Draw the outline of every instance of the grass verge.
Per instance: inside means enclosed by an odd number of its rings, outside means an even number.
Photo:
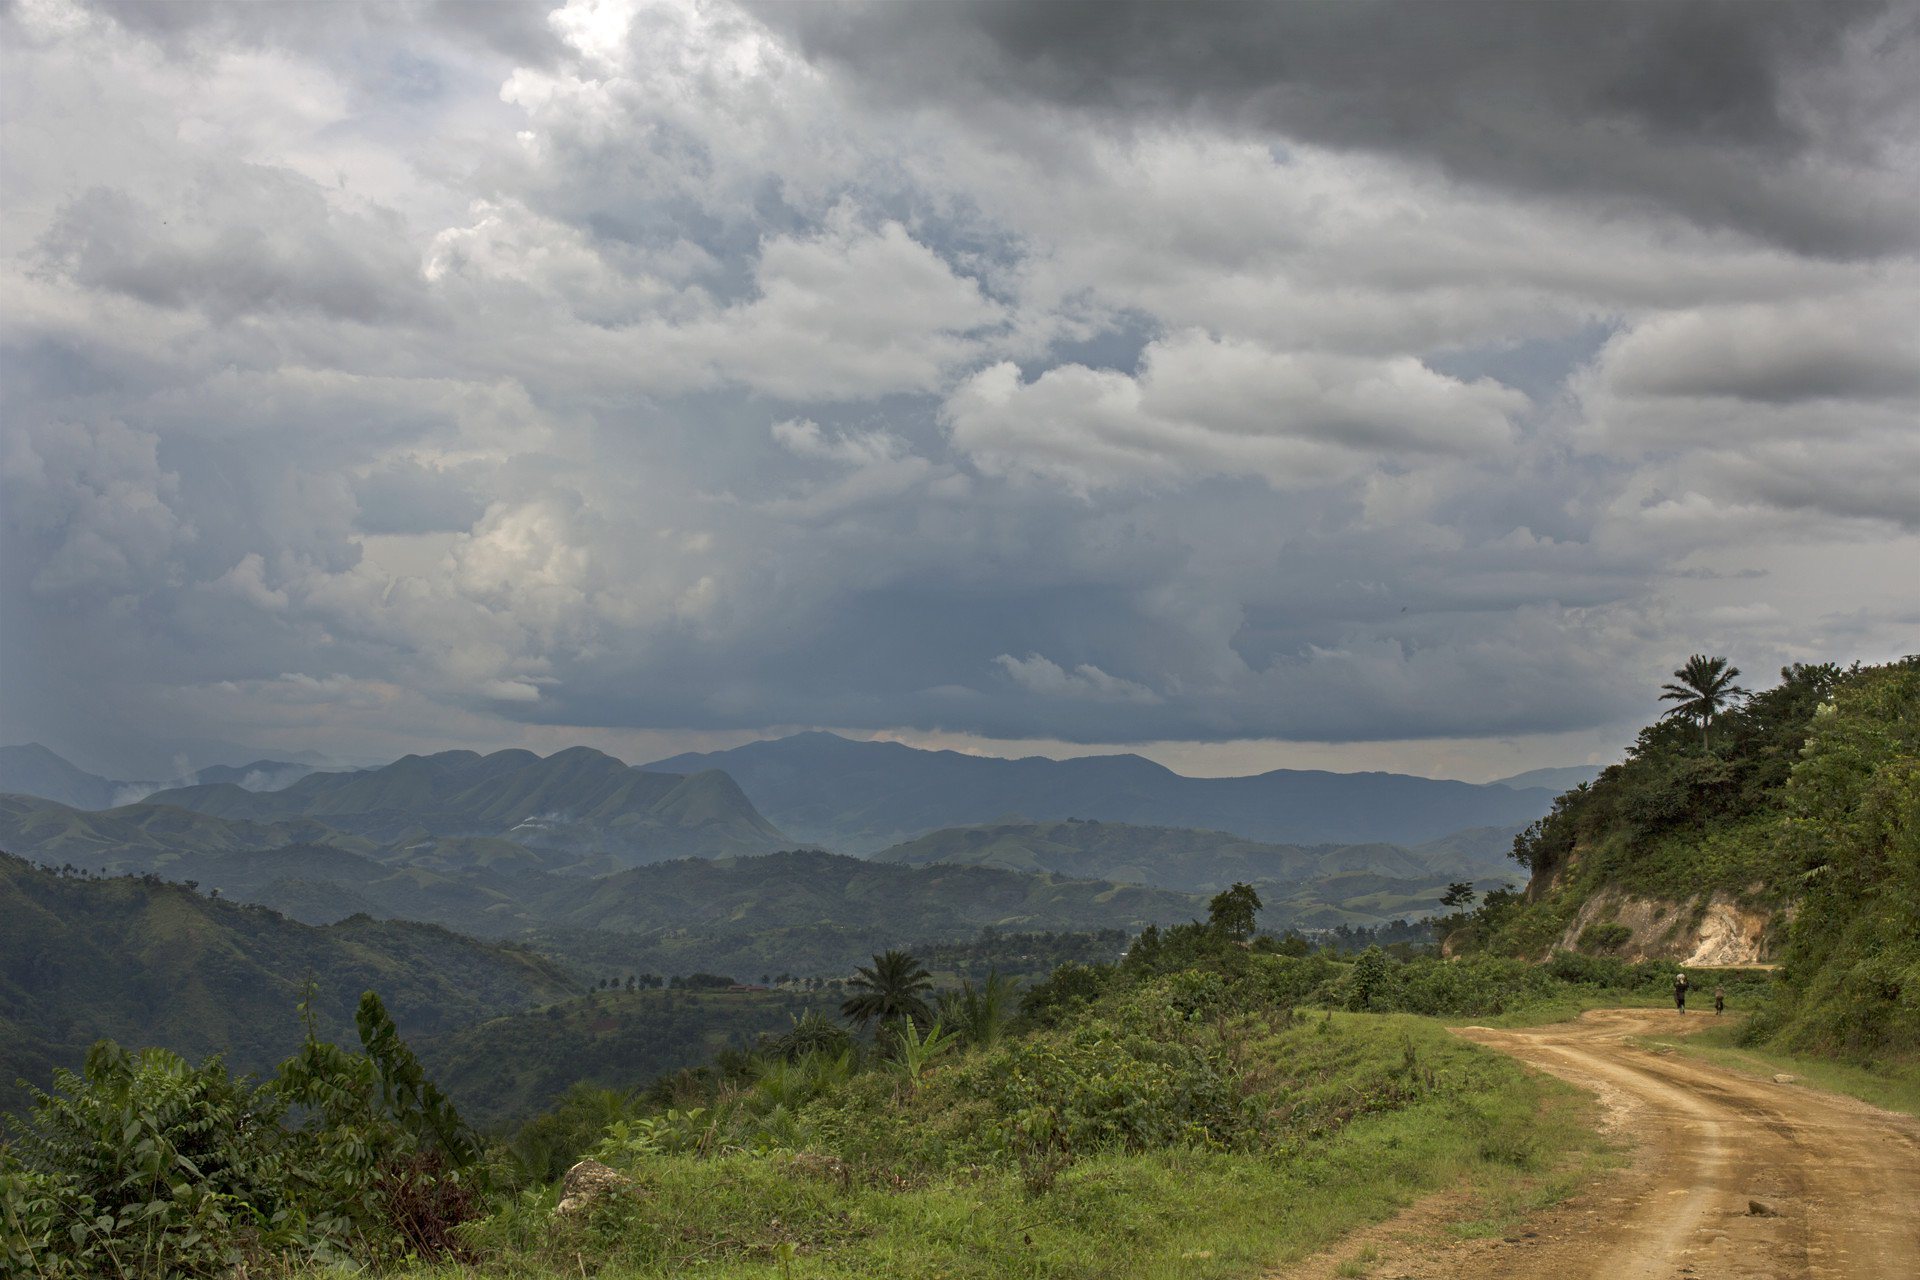
[[[1736,1041],[1742,1019],[1729,1018],[1713,1023],[1704,1030],[1681,1036],[1638,1038],[1638,1042],[1653,1047],[1670,1048],[1740,1074],[1763,1079],[1782,1073],[1795,1075],[1811,1086],[1852,1097],[1884,1109],[1920,1117],[1920,1063],[1883,1064],[1871,1068],[1831,1059],[1739,1045]]]
[[[962,1165],[908,1178],[847,1175],[843,1166],[793,1152],[652,1156],[626,1166],[637,1187],[629,1202],[584,1224],[552,1220],[553,1187],[532,1191],[480,1234],[481,1272],[532,1279],[584,1274],[627,1280],[697,1273],[712,1280],[884,1277],[907,1280],[1025,1277],[1149,1280],[1254,1276],[1317,1251],[1438,1189],[1470,1187],[1479,1223],[1501,1222],[1566,1193],[1579,1163],[1601,1148],[1578,1093],[1449,1034],[1434,1020],[1402,1015],[1347,1014],[1278,1031],[1257,1048],[1297,1083],[1274,1097],[1324,1116],[1332,1099],[1358,1110],[1330,1132],[1315,1131],[1265,1150],[1210,1150],[1201,1145],[1081,1153],[1037,1194],[1019,1170],[991,1164]],[[1399,1071],[1429,1083],[1390,1109],[1366,1110],[1385,1078]],[[450,1277],[469,1270],[442,1267],[428,1274]]]

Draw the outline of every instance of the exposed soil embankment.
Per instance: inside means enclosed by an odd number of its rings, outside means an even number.
[[[1623,940],[1614,940],[1598,949],[1630,961],[1671,960],[1684,965],[1734,966],[1764,963],[1770,961],[1776,911],[1748,903],[1723,890],[1678,901],[1640,897],[1609,887],[1585,902],[1553,945],[1554,950],[1596,950],[1581,941],[1590,928],[1599,933],[1611,926],[1627,931]]]

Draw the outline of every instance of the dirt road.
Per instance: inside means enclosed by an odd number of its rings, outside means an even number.
[[[1627,1043],[1630,1036],[1660,1034],[1710,1021],[1713,1015],[1640,1009],[1593,1011],[1574,1022],[1523,1030],[1465,1029],[1460,1033],[1598,1094],[1611,1127],[1633,1152],[1628,1166],[1499,1240],[1453,1241],[1444,1229],[1463,1204],[1438,1197],[1283,1275],[1298,1278],[1333,1275],[1341,1263],[1364,1258],[1361,1273],[1375,1277],[1460,1277],[1464,1280],[1633,1280],[1644,1277],[1831,1277],[1835,1280],[1909,1280],[1920,1275],[1920,1122],[1791,1082],[1755,1080],[1676,1053],[1662,1054]]]

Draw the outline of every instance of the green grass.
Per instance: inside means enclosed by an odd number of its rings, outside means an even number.
[[[1368,1090],[1411,1056],[1437,1082],[1431,1091],[1399,1109],[1363,1114],[1326,1135],[1256,1152],[1189,1147],[1081,1153],[1044,1191],[1033,1195],[1016,1168],[965,1164],[930,1173],[856,1176],[847,1183],[788,1153],[645,1157],[625,1166],[640,1187],[631,1208],[586,1227],[551,1226],[554,1188],[539,1189],[487,1228],[482,1266],[486,1273],[533,1278],[590,1272],[623,1280],[697,1273],[718,1280],[783,1276],[779,1251],[792,1243],[791,1277],[986,1280],[990,1277],[1124,1277],[1148,1280],[1250,1276],[1308,1255],[1438,1189],[1470,1186],[1483,1221],[1504,1220],[1566,1190],[1599,1151],[1587,1102],[1574,1091],[1449,1034],[1428,1018],[1337,1014],[1322,1033],[1317,1018],[1274,1035],[1261,1048],[1284,1054],[1302,1071],[1295,1096],[1307,1108]]]
[[[1641,1038],[1641,1043],[1682,1052],[1744,1075],[1767,1078],[1779,1073],[1792,1074],[1811,1086],[1859,1099],[1877,1107],[1920,1117],[1920,1062],[1885,1063],[1871,1068],[1832,1059],[1792,1053],[1775,1049],[1741,1046],[1736,1043],[1742,1018],[1724,1018],[1705,1031],[1683,1036]]]

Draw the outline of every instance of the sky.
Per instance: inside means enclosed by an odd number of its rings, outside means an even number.
[[[268,753],[367,763],[415,750],[592,744],[637,761],[811,727],[1000,754],[1138,750],[1188,773],[1375,768],[1472,779],[1617,757],[1688,653],[1728,654],[1759,687],[1790,661],[1881,660],[1920,649],[1920,14],[1911,4],[870,4],[577,0],[569,4],[200,4],[0,2],[0,742],[38,740],[116,777]]]

